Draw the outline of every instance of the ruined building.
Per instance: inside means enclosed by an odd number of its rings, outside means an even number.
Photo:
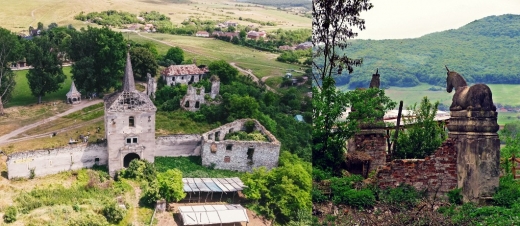
[[[155,155],[155,114],[157,109],[147,95],[136,90],[134,80],[129,54],[127,52],[127,58],[124,75],[123,86],[123,90],[106,96],[104,99],[105,105],[105,131],[107,140],[108,162],[108,168],[111,176],[124,167],[128,167],[131,160],[136,159],[145,159],[153,163]]]
[[[221,169],[243,171],[252,171],[252,169],[263,166],[268,169],[272,169],[278,165],[278,161],[280,150],[280,142],[264,127],[256,120],[248,119],[241,119],[227,124],[203,134],[202,137],[202,151],[201,149],[202,163],[205,166],[213,166],[217,169]],[[246,131],[245,123],[249,121],[254,121],[254,131],[258,131],[262,134],[267,137],[267,141],[263,141],[235,140],[225,139],[226,134],[238,131]]]
[[[184,109],[190,111],[195,111],[199,110],[199,109],[202,104],[206,104],[209,100],[206,100],[206,95],[213,100],[219,93],[220,81],[217,75],[213,75],[210,79],[212,85],[210,93],[205,93],[204,87],[197,88],[192,86],[193,85],[188,85],[187,94],[182,98],[180,102],[180,106]]]
[[[161,70],[161,75],[166,82],[167,85],[172,86],[179,84],[184,84],[188,85],[190,84],[199,82],[203,77],[209,70],[205,67],[199,67],[195,64],[188,65],[171,65],[162,71]]]

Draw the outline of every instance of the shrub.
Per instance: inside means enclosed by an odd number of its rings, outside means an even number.
[[[4,215],[3,218],[4,222],[6,223],[10,223],[15,222],[17,218],[18,210],[13,206],[9,206],[6,210]]]
[[[255,122],[253,120],[249,120],[245,122],[244,125],[246,133],[250,133],[253,132],[253,131],[255,127]]]
[[[159,186],[156,180],[154,180],[145,186],[143,189],[142,197],[140,199],[140,205],[151,207],[153,207],[154,203],[158,200],[162,198],[159,192]]]
[[[312,191],[311,189],[312,201],[314,203],[320,203],[325,201],[329,198],[321,192],[316,186],[313,186]]]
[[[156,171],[155,166],[151,163],[145,160],[141,160],[135,159],[130,162],[129,167],[125,170],[120,171],[120,176],[124,178],[128,178],[137,179],[139,180],[144,179],[146,181],[150,181],[154,180],[156,175]]]
[[[493,198],[495,205],[507,207],[511,207],[514,203],[518,201],[520,197],[520,188],[518,187],[518,183],[515,181],[510,177],[505,177],[500,179],[500,183],[498,191],[493,197]]]
[[[333,201],[336,205],[339,204],[346,204],[352,207],[359,208],[367,207],[371,207],[374,205],[375,201],[375,197],[372,191],[368,189],[354,190],[356,189],[348,189],[350,190],[346,190],[339,194],[336,194],[334,198],[333,197]]]
[[[457,188],[452,190],[447,193],[448,199],[450,203],[459,205],[462,204],[462,199],[461,188]]]
[[[405,184],[401,184],[395,188],[390,188],[382,191],[380,197],[381,202],[388,204],[396,208],[403,209],[409,209],[415,206],[423,195],[412,186]]]
[[[115,205],[115,203],[108,203],[103,209],[103,214],[107,220],[108,222],[116,224],[120,222],[124,217],[126,213],[126,210]]]
[[[353,185],[357,182],[361,182],[363,179],[363,177],[359,175],[353,175],[348,177],[336,178],[338,177],[331,178],[331,189],[333,194],[340,193],[343,191],[353,188]]]

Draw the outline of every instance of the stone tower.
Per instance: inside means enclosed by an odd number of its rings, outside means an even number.
[[[136,159],[145,159],[151,162],[154,162],[155,138],[155,114],[157,109],[146,94],[138,91],[135,88],[134,78],[129,53],[127,53],[126,63],[123,81],[123,90],[104,97],[105,113],[104,117],[105,123],[105,130],[107,142],[109,174],[114,177],[119,170],[128,166],[131,160]]]
[[[218,76],[214,75],[213,74],[210,78],[211,84],[212,84],[211,87],[210,96],[213,100],[219,93],[220,85],[220,80]]]

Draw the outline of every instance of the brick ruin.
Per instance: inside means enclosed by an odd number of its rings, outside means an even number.
[[[401,184],[408,184],[413,186],[419,190],[427,190],[431,195],[437,192],[443,194],[457,187],[457,151],[455,145],[455,141],[452,139],[447,139],[435,153],[423,159],[398,159],[390,162],[381,167],[377,173],[377,183],[380,188],[395,187]]]
[[[370,156],[369,171],[376,171],[376,177],[378,186],[383,188],[396,187],[401,184],[409,184],[420,190],[427,189],[430,194],[436,193],[442,195],[456,188],[462,188],[463,202],[477,202],[490,199],[498,187],[500,171],[500,141],[498,137],[497,113],[493,111],[452,111],[450,121],[447,127],[449,131],[448,139],[431,155],[423,159],[398,159],[390,161],[387,155],[386,137],[382,129],[367,128],[363,129],[348,141],[348,151],[360,151]]]

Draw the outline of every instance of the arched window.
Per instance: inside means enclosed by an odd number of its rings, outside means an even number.
[[[130,127],[134,127],[135,125],[135,123],[134,116],[130,116],[129,119],[129,125]]]

